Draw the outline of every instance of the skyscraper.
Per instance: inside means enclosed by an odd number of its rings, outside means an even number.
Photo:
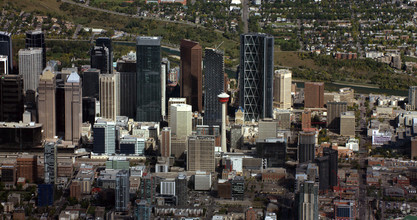
[[[115,207],[117,211],[128,211],[128,208],[130,196],[129,190],[130,188],[129,176],[129,171],[127,170],[120,170],[116,175],[116,198]]]
[[[93,46],[90,51],[90,64],[91,68],[99,69],[102,75],[103,74],[109,74],[112,67],[109,62],[109,51],[107,47],[103,46]]]
[[[43,73],[40,77],[38,90],[39,94],[38,99],[38,109],[39,121],[43,126],[43,138],[51,139],[55,137],[56,131],[56,117],[55,104],[56,82],[55,76],[52,72],[50,67],[47,67],[43,72]]]
[[[319,169],[319,190],[328,190],[330,185],[329,186],[330,174],[329,156],[321,156],[323,157],[316,158],[315,161],[316,164]]]
[[[135,118],[136,110],[136,92],[137,88],[136,73],[136,53],[130,53],[126,56],[122,57],[122,59],[117,61],[117,70],[120,75],[120,116],[126,116],[130,118]]]
[[[299,163],[303,163],[309,161],[314,161],[315,151],[315,132],[300,132],[299,134],[298,147],[298,159]]]
[[[8,75],[9,73],[9,71],[8,56],[4,55],[0,55],[0,75]]]
[[[170,66],[170,62],[167,58],[163,58],[161,64],[161,114],[164,120],[165,120],[166,115],[166,111],[167,99],[166,100],[167,94],[166,90],[167,82],[167,78]]]
[[[338,151],[331,148],[323,148],[323,155],[329,157],[329,186],[332,187],[337,186],[338,184]]]
[[[149,174],[143,177],[142,177],[140,186],[139,191],[139,198],[142,200],[146,200],[148,204],[152,204],[155,196],[155,192],[156,188],[155,178]]]
[[[55,142],[46,142],[44,145],[44,168],[45,176],[44,176],[46,185],[47,184],[54,184],[56,183],[57,173],[57,146]]]
[[[184,174],[182,173],[181,172],[175,180],[175,190],[177,197],[177,205],[180,206],[186,206],[187,204],[188,197],[188,193],[187,176]]]
[[[24,87],[24,91],[31,90],[37,92],[37,90],[39,82],[39,77],[41,74],[43,69],[42,66],[42,49],[36,49],[30,48],[28,49],[23,49],[19,50],[19,74],[23,76]]]
[[[8,60],[9,70],[9,74],[11,74],[13,70],[13,64],[12,43],[11,34],[7,32],[0,31],[0,55],[4,55],[7,56]]]
[[[292,73],[290,70],[286,69],[275,70],[274,85],[274,107],[282,109],[289,109],[291,108],[292,100],[291,95],[292,77]]]
[[[137,57],[137,78],[136,76],[137,84],[136,121],[148,121],[159,122],[161,119],[161,48],[161,37],[139,37],[136,39]]]
[[[135,201],[136,203],[135,216],[135,220],[150,220],[151,218],[151,207],[149,203],[145,200],[139,200],[139,199]]]
[[[0,78],[0,121],[7,122],[17,122],[21,121],[24,109],[23,100],[23,81],[21,75],[2,75]]]
[[[96,46],[99,46],[107,48],[108,52],[107,60],[108,66],[108,73],[113,73],[113,52],[112,41],[110,38],[106,37],[100,37],[96,39]]]
[[[171,128],[169,127],[164,127],[161,133],[161,145],[160,143],[161,148],[160,149],[162,158],[163,157],[170,157],[171,155]]]
[[[240,104],[244,110],[244,120],[249,121],[253,120],[257,121],[263,118],[272,118],[273,102],[273,86],[274,52],[274,40],[273,36],[260,33],[252,33],[248,34],[242,34],[240,37],[240,74],[239,78],[240,96]]]
[[[93,130],[93,137],[94,135],[93,144],[93,152],[97,154],[108,154],[106,155],[114,154],[116,149],[116,132],[115,123],[111,121],[103,120],[99,119],[94,125]]]
[[[181,60],[180,67],[181,69],[180,73],[180,77],[181,97],[186,98],[188,104],[192,105],[192,110],[200,112],[202,111],[202,73],[202,48],[198,42],[194,42],[189,40],[181,40],[180,51],[180,56]]]
[[[410,86],[409,89],[408,100],[408,104],[411,105],[411,109],[415,110],[417,106],[417,86]]]
[[[301,220],[318,220],[319,212],[318,208],[319,206],[318,199],[319,189],[319,185],[317,182],[311,181],[305,181],[300,184],[300,189],[298,193],[297,191],[296,197],[298,208],[298,219]]]
[[[187,163],[187,171],[198,171],[215,172],[215,157],[214,159],[215,143],[214,136],[190,136],[188,140]]]
[[[311,111],[307,110],[306,109],[303,113],[302,111],[302,130],[305,130],[311,128]]]
[[[135,155],[144,155],[145,151],[145,139],[143,138],[139,138],[132,136],[124,136],[120,141],[120,152],[121,154],[130,155],[130,154]]]
[[[304,94],[304,107],[307,108],[324,108],[324,83],[322,82],[307,82],[305,83]]]
[[[76,72],[72,72],[67,78],[64,85],[65,95],[65,138],[63,138],[67,141],[72,141],[76,146],[79,141],[81,136],[82,116],[82,84],[81,80],[79,76]]]
[[[42,30],[32,30],[27,32],[26,33],[25,47],[26,49],[31,48],[38,48],[42,49],[42,68],[43,70],[46,66],[46,49],[44,33]]]
[[[259,157],[267,159],[267,167],[282,167],[285,165],[286,159],[287,146],[288,144],[286,139],[284,138],[268,138],[266,139],[257,141],[256,144],[256,150]]]
[[[327,105],[327,127],[330,129],[338,131],[340,128],[340,118],[342,113],[347,111],[347,103],[345,102],[328,102]]]
[[[116,116],[118,115],[119,103],[119,94],[118,87],[119,75],[117,74],[101,74],[99,78],[100,86],[100,99],[99,97],[100,103],[100,116],[107,119],[116,120]]]
[[[172,135],[176,135],[179,138],[184,138],[191,134],[192,132],[192,114],[191,109],[192,109],[191,105],[183,104],[173,104],[169,107],[171,108],[170,115],[171,113],[169,125],[171,127],[172,131]]]
[[[217,96],[224,92],[224,71],[224,61],[223,52],[212,48],[207,48],[209,49],[205,49],[204,68],[204,86],[205,90],[204,101],[204,120],[205,124],[210,125],[221,125],[222,116],[221,114],[222,108]]]
[[[82,88],[83,97],[89,97],[94,98],[97,100],[99,100],[99,80],[100,70],[98,69],[89,69],[85,71],[84,71],[82,75],[83,83],[84,81]]]

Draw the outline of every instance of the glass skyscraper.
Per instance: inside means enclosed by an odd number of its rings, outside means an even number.
[[[0,31],[0,55],[4,55],[7,56],[8,60],[9,70],[9,74],[11,74],[13,69],[13,65],[12,58],[13,58],[12,53],[12,43],[11,34],[7,32],[4,32]]]
[[[204,123],[208,125],[221,125],[221,120],[222,118],[221,113],[222,111],[221,104],[218,99],[218,95],[225,91],[224,80],[224,69],[223,52],[218,50],[209,48],[210,49],[205,49],[204,68],[204,72],[205,76],[204,81],[205,86],[204,107],[205,110],[204,115]]]
[[[159,122],[161,118],[161,48],[161,37],[139,37],[136,39],[137,59],[137,67],[136,71],[137,75],[137,92],[136,115],[136,121],[140,121],[144,122],[146,121]]]

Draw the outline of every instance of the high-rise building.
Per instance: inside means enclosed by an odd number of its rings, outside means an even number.
[[[130,155],[144,155],[145,153],[145,139],[143,138],[139,138],[132,136],[124,136],[120,141],[120,152],[121,154]]]
[[[302,130],[305,130],[311,128],[311,111],[307,110],[306,109],[303,113],[302,111]]]
[[[32,183],[36,181],[37,177],[37,157],[33,155],[25,154],[19,156],[16,160],[17,164],[17,177],[23,177],[30,183]]]
[[[100,70],[98,69],[89,69],[85,71],[84,71],[82,75],[82,79],[84,83],[82,89],[83,97],[89,97],[94,98],[97,100],[99,100],[99,80]]]
[[[90,64],[91,68],[99,69],[102,75],[103,74],[108,74],[110,73],[110,69],[112,69],[112,65],[109,62],[109,51],[107,47],[103,46],[93,46],[90,51]]]
[[[148,121],[159,122],[161,119],[161,37],[139,37],[136,39],[137,59],[137,78],[136,76],[137,84],[136,121]]]
[[[322,82],[307,82],[305,83],[304,94],[304,107],[307,108],[324,108],[324,83]]]
[[[408,100],[408,104],[411,105],[411,109],[415,110],[417,106],[417,86],[410,86],[409,89]]]
[[[177,196],[177,205],[180,206],[185,206],[187,205],[188,197],[188,190],[187,177],[185,174],[181,173],[180,173],[175,180],[175,192]]]
[[[26,33],[25,47],[26,49],[31,48],[38,48],[42,49],[42,68],[43,70],[46,66],[46,49],[44,32],[41,30],[32,30],[27,32]]]
[[[292,80],[292,73],[290,70],[286,69],[279,69],[281,70],[276,70],[274,76],[274,107],[282,109],[290,109],[292,104],[291,92]]]
[[[219,101],[217,96],[224,92],[224,72],[225,74],[223,52],[212,48],[207,48],[209,49],[205,49],[204,68],[204,87],[205,91],[204,98],[204,120],[205,124],[210,125],[221,125],[221,121],[222,117],[221,112],[221,104]]]
[[[82,116],[82,83],[80,78],[77,72],[72,72],[67,78],[64,85],[65,95],[65,138],[63,138],[67,141],[72,141],[76,146],[79,141],[81,136]]]
[[[267,160],[267,167],[283,167],[285,164],[286,158],[287,144],[287,140],[284,138],[267,138],[269,139],[260,140],[256,142],[256,148],[258,156]]]
[[[161,181],[160,188],[160,194],[163,195],[169,195],[176,196],[176,193],[175,188],[176,190],[175,183],[175,179],[171,178],[164,179],[166,180]]]
[[[345,136],[355,137],[355,124],[356,126],[355,120],[355,116],[354,112],[350,111],[348,112],[342,112],[340,118],[340,135]]]
[[[340,128],[340,118],[342,113],[347,111],[347,103],[345,102],[328,102],[327,105],[327,127],[330,129],[335,130],[339,130]]]
[[[100,103],[100,116],[107,119],[116,120],[116,116],[118,115],[119,103],[118,80],[119,82],[118,76],[120,75],[116,74],[101,74],[99,78],[100,84],[100,99],[99,97]]]
[[[194,42],[190,40],[182,39],[180,46],[180,57],[181,61],[180,66],[180,77],[181,97],[186,98],[188,104],[192,105],[192,110],[200,112],[202,111],[202,97],[203,99],[202,90],[202,48],[198,42]]]
[[[296,194],[296,198],[298,209],[298,219],[301,220],[318,220],[319,212],[318,193],[319,195],[319,185],[317,182],[311,181],[305,181],[300,184],[300,188],[298,192]]]
[[[270,138],[276,138],[277,136],[277,121],[274,120],[270,118],[266,118],[259,121],[259,126],[258,139],[262,141],[265,139]]]
[[[19,74],[23,76],[24,87],[24,91],[31,90],[37,92],[37,90],[39,83],[39,77],[41,74],[43,69],[42,66],[42,49],[38,49],[30,48],[28,49],[23,49],[19,50]]]
[[[156,188],[155,178],[149,174],[143,177],[142,176],[141,183],[139,189],[139,197],[141,200],[145,200],[149,203],[147,204],[152,204],[155,196],[155,192]]]
[[[44,170],[45,174],[44,178],[46,184],[55,184],[57,181],[57,144],[54,142],[46,142],[44,145]]]
[[[38,187],[38,204],[37,204],[39,207],[52,206],[54,201],[54,185],[52,184],[39,184]]]
[[[163,58],[161,64],[161,114],[163,119],[165,120],[166,115],[166,111],[167,99],[166,100],[167,94],[166,89],[167,83],[167,79],[168,73],[170,69],[170,62],[167,58]]]
[[[135,220],[150,220],[151,218],[151,207],[149,203],[145,200],[138,200],[140,199],[136,200],[135,218]]]
[[[92,125],[94,125],[95,121],[96,113],[96,100],[95,98],[87,97],[83,97],[82,100],[82,117],[83,117],[82,121],[83,123],[87,122],[91,124]]]
[[[176,135],[172,135],[171,138],[171,155],[175,157],[175,159],[178,159],[183,158],[185,152],[187,147],[187,137],[177,138],[177,136]]]
[[[8,75],[9,73],[8,56],[4,55],[0,55],[0,75]]]
[[[7,32],[0,31],[0,55],[4,55],[7,56],[8,60],[8,64],[9,68],[8,72],[10,75],[13,71],[13,62],[12,45],[12,41],[11,34]]]
[[[161,146],[160,150],[162,158],[163,157],[170,157],[171,155],[171,128],[169,127],[164,127],[161,133]]]
[[[352,220],[357,219],[357,209],[355,200],[335,200],[334,203],[334,219],[337,220]]]
[[[171,97],[170,99],[169,97],[168,104],[168,111],[167,120],[169,124],[170,120],[170,118],[171,112],[170,114],[171,110],[170,112],[171,106],[173,104],[187,104],[185,98],[175,98]]]
[[[337,186],[338,184],[338,151],[331,148],[324,148],[323,151],[323,155],[329,157],[329,186],[332,187]]]
[[[299,163],[303,163],[309,161],[314,161],[315,151],[315,132],[301,132],[299,133],[298,146],[298,159]]]
[[[115,123],[111,121],[101,120],[97,120],[93,128],[93,137],[94,135],[93,144],[93,152],[97,154],[108,154],[106,155],[114,154],[116,149],[116,132]]]
[[[232,197],[235,199],[243,200],[244,198],[245,184],[244,177],[242,176],[236,176],[231,180],[232,190]]]
[[[328,190],[330,185],[329,186],[330,174],[329,156],[324,156],[315,159],[315,164],[316,162],[318,169],[319,167],[319,190]]]
[[[192,171],[199,171],[214,172],[215,170],[214,147],[215,141],[213,136],[190,136],[188,139],[187,162],[187,170]]]
[[[56,118],[55,103],[56,85],[56,81],[55,76],[52,72],[50,67],[47,67],[43,72],[43,73],[40,77],[39,81],[38,94],[39,92],[38,101],[38,117],[39,123],[43,124],[43,138],[51,139],[55,137],[56,131]]]
[[[273,36],[261,33],[250,33],[240,35],[240,73],[239,77],[240,99],[239,97],[240,103],[244,110],[244,120],[249,121],[253,120],[257,121],[263,118],[272,118],[273,102],[274,52],[274,40]]]
[[[170,107],[170,119],[169,126],[171,127],[172,131],[172,135],[176,135],[178,138],[182,138],[186,137],[192,133],[192,114],[191,109],[192,109],[191,105],[183,104],[172,104]]]
[[[116,175],[116,187],[115,191],[116,197],[115,205],[116,211],[121,211],[123,212],[128,211],[129,206],[130,192],[129,193],[130,187],[129,174],[129,170],[120,170]]]
[[[22,76],[18,75],[2,75],[0,78],[0,121],[5,122],[17,122],[21,121],[24,109],[23,100],[23,81]]]
[[[112,74],[113,72],[113,52],[112,41],[110,38],[106,37],[100,37],[96,39],[96,46],[99,46],[107,48],[108,52],[107,60],[108,66],[108,73]]]
[[[136,110],[136,93],[137,89],[136,70],[136,53],[130,53],[125,56],[120,60],[117,61],[117,70],[120,75],[120,98],[121,96],[120,103],[120,116],[126,116],[130,118],[135,118]]]

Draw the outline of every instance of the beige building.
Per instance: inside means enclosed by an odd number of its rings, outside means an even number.
[[[65,140],[74,142],[72,143],[77,145],[80,139],[82,123],[82,83],[80,77],[76,72],[72,72],[67,78],[64,86],[65,94]]]
[[[273,105],[275,108],[286,109],[290,109],[292,104],[291,92],[292,86],[292,73],[290,70],[286,69],[275,70],[274,83],[274,100]]]
[[[161,141],[160,148],[161,156],[164,157],[170,157],[171,155],[171,128],[169,127],[164,127],[161,133]]]
[[[198,171],[215,172],[215,160],[214,156],[215,146],[215,140],[213,136],[191,136],[188,138],[187,157],[187,171]]]
[[[172,135],[176,135],[178,139],[179,138],[183,138],[186,137],[192,133],[192,107],[191,105],[183,104],[172,104],[170,108],[170,119],[169,126],[171,127],[172,131]]]
[[[355,117],[354,112],[343,112],[340,117],[340,135],[345,136],[355,137]]]
[[[100,113],[102,118],[108,118],[106,119],[116,120],[116,116],[118,115],[119,104],[119,100],[118,83],[118,74],[101,74],[99,80],[100,87],[99,91],[100,103]]]
[[[39,81],[38,94],[39,92],[38,101],[38,109],[39,121],[43,126],[43,138],[49,139],[53,139],[56,134],[56,116],[55,105],[56,83],[56,79],[50,67],[47,67],[43,72],[43,73],[40,77]]]
[[[167,121],[170,122],[170,114],[171,116],[170,111],[171,105],[176,104],[187,104],[186,102],[186,98],[169,98],[168,103],[168,114]]]

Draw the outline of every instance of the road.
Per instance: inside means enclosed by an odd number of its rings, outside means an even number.
[[[160,18],[152,17],[148,17],[136,15],[132,15],[124,13],[117,12],[109,10],[93,7],[86,4],[77,3],[72,1],[73,0],[62,0],[62,2],[74,5],[88,9],[98,11],[116,15],[121,16],[132,18],[140,18],[150,20],[155,20],[164,22],[180,24],[187,25],[195,27],[207,28],[206,27],[187,21],[174,21]],[[214,31],[218,32],[219,33],[224,33],[223,31],[215,29]]]

